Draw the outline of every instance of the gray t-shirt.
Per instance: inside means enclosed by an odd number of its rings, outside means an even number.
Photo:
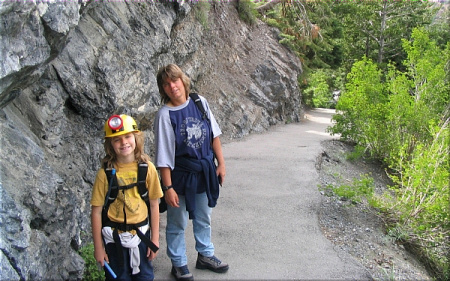
[[[187,101],[183,104],[175,107],[170,107],[166,105],[162,106],[156,115],[154,124],[155,144],[156,151],[154,164],[157,168],[162,167],[168,167],[173,170],[175,166],[176,146],[177,140],[184,139],[191,137],[192,133],[187,133],[191,131],[198,132],[198,128],[188,128],[192,123],[194,127],[200,125],[201,113],[196,108],[194,101],[189,97]],[[222,133],[209,107],[208,103],[204,97],[200,96],[204,108],[210,121],[213,138],[220,136]],[[194,119],[198,122],[193,122]]]

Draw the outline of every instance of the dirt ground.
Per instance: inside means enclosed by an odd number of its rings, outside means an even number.
[[[366,160],[347,160],[346,154],[354,150],[352,146],[337,140],[326,140],[321,143],[323,151],[316,161],[316,166],[320,176],[320,187],[323,197],[319,217],[319,223],[325,236],[340,250],[344,250],[367,269],[375,280],[432,280],[423,265],[401,245],[397,244],[394,239],[386,234],[381,217],[377,216],[376,212],[368,207],[366,202],[354,204],[349,200],[342,199],[332,193],[326,187],[330,185],[337,186],[344,185],[350,185],[354,179],[359,179],[361,175],[367,174],[374,178],[375,188],[378,193],[385,190],[390,181],[379,163]]]

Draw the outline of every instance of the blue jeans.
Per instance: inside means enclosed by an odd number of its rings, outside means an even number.
[[[117,279],[113,279],[113,278],[109,271],[104,267],[106,280],[125,281],[150,281],[154,279],[154,273],[152,263],[148,260],[147,256],[147,247],[145,243],[141,241],[139,245],[140,259],[140,267],[139,265],[140,273],[133,275],[131,273],[129,249],[124,247],[122,248],[123,256],[123,267],[120,266],[115,243],[108,243],[105,248],[107,254],[109,259],[109,264],[111,268],[117,276]],[[149,231],[145,235],[149,238]]]
[[[179,195],[179,208],[167,206],[167,222],[166,231],[167,253],[168,257],[171,259],[173,266],[178,267],[187,265],[186,247],[185,238],[185,231],[188,220],[188,212],[186,211],[185,196]],[[195,248],[199,253],[205,256],[210,256],[214,255],[214,246],[211,240],[211,214],[212,210],[208,205],[208,200],[205,192],[196,195],[196,201],[195,218],[193,221],[193,229],[195,241],[196,241]]]

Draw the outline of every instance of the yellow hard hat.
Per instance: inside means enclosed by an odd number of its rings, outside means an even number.
[[[112,115],[105,123],[104,128],[105,134],[105,138],[119,136],[119,135],[123,135],[132,132],[139,132],[137,125],[137,124],[134,119],[130,116],[123,114],[121,115]]]

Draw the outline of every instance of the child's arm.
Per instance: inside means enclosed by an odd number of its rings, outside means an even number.
[[[159,204],[158,199],[151,199],[150,201],[151,217],[151,236],[150,238],[153,243],[158,247],[159,247],[159,222],[160,218],[159,213]],[[147,251],[147,256],[149,260],[153,260],[156,257],[157,253],[152,252],[149,247]]]
[[[91,211],[91,218],[92,232],[94,247],[94,256],[97,262],[104,266],[104,260],[109,261],[108,257],[104,249],[104,248],[101,231],[102,227],[102,206],[92,206]]]
[[[179,207],[179,198],[177,194],[173,188],[171,188],[165,192],[164,198],[167,204],[173,207]],[[162,184],[166,186],[170,186],[172,185],[171,176],[171,169],[168,167],[160,167],[160,171],[162,182]]]

